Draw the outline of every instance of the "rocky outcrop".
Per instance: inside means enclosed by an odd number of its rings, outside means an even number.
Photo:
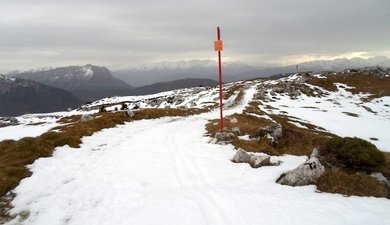
[[[285,185],[294,186],[300,186],[307,185],[317,180],[325,171],[325,167],[322,165],[317,157],[318,152],[316,154],[314,149],[312,155],[316,157],[311,157],[305,162],[293,170],[287,173],[283,174],[282,175],[277,181],[277,183]]]
[[[265,138],[269,139],[270,143],[272,144],[283,137],[283,127],[281,124],[277,123],[272,125],[271,125],[264,128],[264,127],[257,128],[254,133],[255,133],[255,135],[250,137],[251,138]]]
[[[0,117],[0,127],[12,126],[17,125],[19,124],[18,120],[14,117]]]
[[[264,166],[268,166],[279,165],[280,163],[281,162],[273,163],[270,161],[271,157],[267,155],[258,155],[250,154],[244,150],[240,148],[236,151],[236,153],[233,157],[232,162],[237,163],[247,163],[253,168],[258,168]]]
[[[219,143],[220,144],[226,144],[230,142],[230,140],[236,136],[234,133],[228,132],[216,132],[215,135],[214,139],[211,140],[211,143],[215,144]]]

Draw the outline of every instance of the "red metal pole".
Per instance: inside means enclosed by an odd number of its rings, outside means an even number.
[[[220,104],[220,132],[223,132],[223,107],[222,102],[223,98],[222,85],[222,73],[221,56],[221,51],[218,51],[218,55],[219,71],[219,80],[220,86],[219,86]],[[220,29],[221,28],[217,27],[217,39],[219,42],[220,38]]]

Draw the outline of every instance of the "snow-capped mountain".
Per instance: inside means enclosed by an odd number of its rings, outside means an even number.
[[[112,76],[110,71],[106,68],[92,65],[87,65],[83,66],[73,66],[50,69],[46,69],[9,74],[13,77],[27,79],[42,83],[54,87],[70,91],[83,100],[92,100],[107,96],[105,92],[113,94],[117,91],[127,90],[132,88],[130,85],[119,79]]]
[[[137,67],[117,70],[113,70],[113,75],[136,86],[141,86],[148,85],[155,83],[188,78],[197,78],[218,80],[218,65],[216,61],[208,60],[188,60],[190,61],[167,62],[143,65]],[[243,74],[246,72],[260,69],[260,67],[252,66],[238,62],[224,62],[223,65],[224,81],[229,82],[242,79],[247,79],[248,76],[237,77],[238,74]]]
[[[331,60],[319,60],[302,63],[298,65],[300,71],[341,71],[345,69],[349,69],[360,68],[364,67],[377,66],[386,68],[390,68],[390,60],[386,57],[382,56],[379,56],[366,59],[357,57],[350,59],[342,58]]]
[[[73,108],[79,106],[82,102],[69,92],[61,89],[52,87],[33,81],[16,78],[9,78],[0,74],[0,116],[21,115],[21,114],[30,113],[60,111],[66,110],[69,107]]]
[[[217,62],[210,60],[188,60],[190,61],[167,62],[143,65],[137,67],[117,70],[113,70],[113,75],[136,86],[141,86],[159,82],[188,78],[201,78],[218,80],[218,73]],[[229,82],[255,78],[268,77],[272,75],[284,73],[293,73],[297,72],[297,65],[293,65],[281,67],[266,67],[260,64],[256,66],[248,65],[244,63],[236,62],[223,62],[223,76],[224,82]],[[298,66],[298,71],[341,71],[346,69],[359,68],[370,66],[378,66],[386,68],[390,68],[390,59],[382,56],[367,59],[359,58],[348,59],[344,58],[332,60],[320,60],[300,63]]]

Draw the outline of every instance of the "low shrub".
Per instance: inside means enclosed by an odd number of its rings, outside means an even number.
[[[378,182],[376,179],[366,174],[361,173],[351,172],[340,170],[333,170],[329,168],[326,168],[325,172],[315,183],[319,191],[323,192],[334,193],[338,193],[349,196],[351,195],[360,196],[369,196],[390,198],[390,188],[387,186]]]
[[[369,172],[376,171],[385,164],[385,159],[384,154],[377,149],[375,145],[374,145],[369,142],[359,138],[345,137],[347,138],[335,138],[331,139],[323,145],[320,149],[320,154],[324,157],[325,161],[334,166],[354,169],[361,170]]]

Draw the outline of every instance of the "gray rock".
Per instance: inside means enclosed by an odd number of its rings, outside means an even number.
[[[133,111],[129,109],[129,110],[126,111],[126,115],[129,117],[133,117],[134,116],[134,112]]]
[[[310,156],[310,158],[318,158],[319,154],[319,152],[317,148],[313,148],[313,150]]]
[[[249,163],[251,158],[251,156],[244,150],[240,148],[236,151],[236,153],[233,158],[232,161],[236,163]]]
[[[215,138],[211,140],[210,143],[217,144],[228,144],[232,138],[234,138],[236,135],[234,133],[228,132],[216,132],[214,137]],[[227,128],[223,129],[226,130],[226,129]]]
[[[278,123],[267,127],[266,128],[266,129],[271,135],[274,139],[279,139],[281,138],[283,134],[282,125]]]
[[[92,116],[88,114],[85,114],[81,116],[80,121],[80,122],[84,122],[88,121],[93,120],[93,116]]]
[[[223,141],[229,141],[234,137],[236,136],[232,133],[228,132],[216,132],[215,137],[216,138],[218,142]]]
[[[270,156],[266,156],[260,155],[262,156],[256,155],[252,155],[251,154],[249,163],[252,168],[258,168],[262,166],[268,166],[273,165],[270,160],[271,157]]]
[[[235,127],[231,128],[232,133],[233,133],[237,136],[241,135],[240,128],[238,127]]]
[[[386,178],[383,174],[379,172],[374,172],[376,173],[372,173],[370,176],[374,177],[377,181],[388,186],[390,186],[390,180]]]
[[[301,186],[310,184],[310,183],[315,181],[325,172],[325,168],[320,162],[317,158],[313,157],[308,160],[293,170],[287,173],[282,175],[277,181],[277,183],[285,185],[294,186]]]

